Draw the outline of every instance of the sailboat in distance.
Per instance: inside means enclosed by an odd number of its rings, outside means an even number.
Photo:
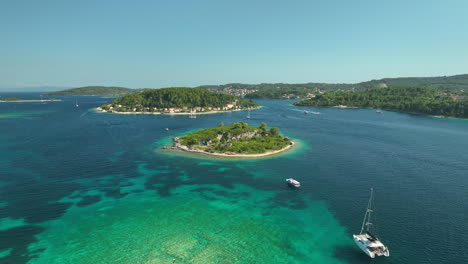
[[[248,109],[248,112],[246,116],[247,119],[250,119],[250,109]]]
[[[76,99],[75,106],[78,107],[79,107],[79,105]]]
[[[361,249],[363,251],[372,258],[375,258],[375,256],[384,256],[389,257],[389,250],[375,235],[371,233],[371,228],[373,225],[371,221],[371,217],[373,210],[373,188],[371,188],[371,192],[368,204],[363,222],[360,233],[357,235],[352,235],[355,242]]]

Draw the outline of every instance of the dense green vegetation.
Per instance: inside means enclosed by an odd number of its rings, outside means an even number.
[[[259,127],[250,126],[244,122],[236,122],[226,127],[222,122],[218,127],[206,129],[191,133],[181,137],[177,140],[182,145],[206,151],[206,152],[244,154],[261,154],[269,151],[282,149],[293,143],[289,139],[280,135],[278,128],[274,127],[268,129],[266,123],[262,123]]]
[[[468,74],[449,76],[437,77],[419,77],[397,78],[386,78],[378,80],[374,80],[353,84],[338,84],[316,83],[294,84],[284,84],[280,83],[272,84],[260,84],[256,85],[244,84],[236,84],[234,87],[250,89],[258,91],[246,95],[246,98],[259,99],[275,99],[296,98],[307,98],[310,93],[318,94],[318,91],[326,92],[333,91],[364,91],[368,89],[380,88],[409,86],[414,87],[431,87],[455,95],[464,95],[468,96]],[[207,86],[206,88],[214,89],[216,87],[225,87],[233,84],[221,86]]]
[[[414,77],[392,78],[386,78],[379,80],[374,80],[360,83],[360,86],[365,89],[372,88],[379,88],[379,84],[384,84],[389,87],[426,87],[435,88],[439,90],[453,94],[459,94],[468,95],[468,74],[463,74],[461,75],[448,76],[434,77]]]
[[[121,87],[116,87],[96,86],[88,86],[84,87],[69,89],[60,91],[56,91],[47,93],[46,95],[63,96],[118,96],[127,94],[134,93],[141,91],[141,90],[127,88]]]
[[[468,100],[455,100],[441,91],[433,88],[415,87],[400,87],[398,88],[393,88],[371,89],[359,92],[334,92],[319,94],[314,98],[295,103],[295,105],[302,106],[333,106],[344,105],[354,107],[366,107],[407,112],[446,116],[468,118]]]
[[[171,108],[180,108],[184,107],[189,108],[194,108],[199,107],[204,108],[213,107],[220,108],[224,107],[228,104],[235,103],[235,107],[244,108],[259,107],[256,103],[252,101],[228,94],[214,93],[204,89],[179,87],[177,88],[167,88],[146,90],[142,92],[126,95],[116,99],[109,105],[104,105],[100,108],[108,109],[112,106],[115,111],[127,111],[131,109],[136,109],[136,111],[142,111],[148,108],[152,111],[156,108],[158,109]]]

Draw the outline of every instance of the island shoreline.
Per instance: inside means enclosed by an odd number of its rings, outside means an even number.
[[[105,110],[104,111],[101,107],[93,108],[91,109],[93,110],[100,113],[119,114],[132,114],[153,115],[198,115],[211,114],[228,113],[237,111],[241,111],[256,110],[262,108],[262,106],[257,107],[249,109],[239,109],[220,111],[216,111],[196,112],[192,112],[194,113],[188,112],[177,112],[172,113],[154,112],[121,112],[115,111],[109,112]]]
[[[213,153],[198,149],[190,149],[187,147],[173,146],[168,149],[171,150],[177,150],[191,153],[202,154],[210,156],[234,158],[254,158],[271,156],[277,154],[281,153],[290,149],[296,144],[295,142],[291,140],[291,144],[279,150],[270,151],[264,152],[266,153],[254,154],[231,154],[219,153],[213,152]]]

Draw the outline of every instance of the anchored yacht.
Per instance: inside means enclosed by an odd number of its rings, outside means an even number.
[[[372,258],[374,258],[377,256],[384,256],[389,257],[389,251],[387,247],[374,235],[371,232],[372,223],[371,222],[371,215],[373,211],[373,188],[371,188],[371,193],[370,197],[363,222],[362,226],[361,231],[358,235],[353,235],[353,238],[356,244],[368,255]]]

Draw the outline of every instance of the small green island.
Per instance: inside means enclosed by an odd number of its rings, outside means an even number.
[[[224,123],[220,123],[217,127],[205,129],[182,136],[173,138],[173,142],[172,146],[165,146],[164,149],[180,150],[210,155],[232,157],[259,157],[276,154],[291,148],[295,143],[288,138],[280,135],[280,130],[276,127],[268,129],[266,123],[261,123],[259,127],[251,126],[244,122],[235,122],[228,126],[224,125]]]
[[[187,115],[215,113],[241,110],[254,109],[259,107],[255,102],[233,95],[212,92],[201,88],[176,87],[172,88],[150,89],[137,93],[125,95],[116,99],[109,104],[105,104],[96,109],[99,111],[104,112],[126,114],[183,114]]]

